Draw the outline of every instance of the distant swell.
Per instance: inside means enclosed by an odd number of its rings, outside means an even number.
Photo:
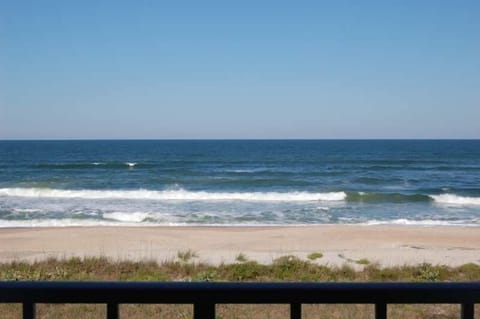
[[[200,201],[223,200],[262,201],[341,201],[345,199],[347,195],[343,192],[312,193],[304,192],[213,192],[178,190],[166,190],[162,191],[144,190],[67,190],[43,188],[4,188],[0,190],[0,196],[21,197],[46,198],[70,198],[93,199],[116,199],[145,200],[183,200]]]
[[[96,169],[122,169],[136,167],[140,166],[144,168],[153,166],[150,164],[141,164],[134,162],[82,162],[80,163],[57,163],[39,164],[34,166],[37,168],[65,170]]]

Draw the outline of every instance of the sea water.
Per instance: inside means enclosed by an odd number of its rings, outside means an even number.
[[[249,226],[262,225],[373,224],[440,225],[480,226],[480,140],[124,140],[75,141],[0,141],[0,227],[84,226],[103,225],[151,226],[156,225],[216,225]]]

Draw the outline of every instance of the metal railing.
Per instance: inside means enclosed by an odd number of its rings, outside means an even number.
[[[214,319],[216,304],[290,304],[290,318],[298,319],[302,318],[302,304],[375,304],[375,319],[387,318],[387,304],[461,304],[460,319],[474,319],[474,303],[480,303],[480,283],[281,283],[255,283],[147,282],[0,282],[0,303],[23,303],[23,319],[35,319],[35,305],[39,303],[106,304],[107,312],[107,319],[119,319],[119,304],[194,304],[194,319]]]

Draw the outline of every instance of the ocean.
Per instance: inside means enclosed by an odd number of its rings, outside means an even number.
[[[378,225],[383,224],[418,225],[480,226],[480,140],[111,140],[63,141],[0,141],[0,227],[125,226],[187,225],[236,226],[342,224]]]

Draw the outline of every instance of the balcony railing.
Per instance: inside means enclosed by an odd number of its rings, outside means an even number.
[[[35,319],[35,305],[39,303],[106,304],[108,319],[119,319],[119,304],[194,304],[194,319],[214,319],[216,304],[290,304],[290,318],[297,319],[302,318],[302,304],[375,304],[375,319],[387,318],[387,304],[461,304],[459,317],[463,319],[474,319],[474,303],[480,303],[480,282],[470,283],[238,283],[132,282],[0,282],[0,303],[23,303],[23,319]]]

